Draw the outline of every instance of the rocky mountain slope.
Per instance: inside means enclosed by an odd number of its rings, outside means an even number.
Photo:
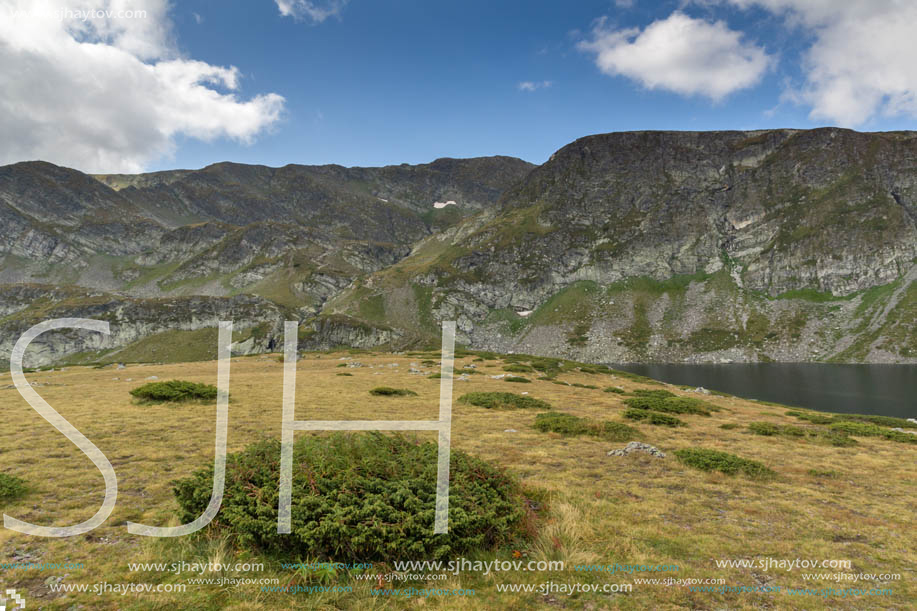
[[[79,286],[109,295],[109,303],[173,302],[172,309],[194,318],[193,296],[207,296],[218,310],[249,294],[267,314],[248,323],[259,335],[239,350],[267,350],[285,316],[303,322],[302,347],[387,345],[391,347],[436,343],[439,320],[458,319],[461,342],[478,347],[605,361],[689,361],[828,360],[917,363],[917,133],[866,133],[836,129],[735,132],[627,132],[584,137],[559,150],[541,167],[502,157],[373,168],[217,165],[200,170],[92,177],[39,162],[0,167],[0,283],[0,307],[6,307],[15,286],[27,283]],[[0,318],[0,329],[21,326],[25,312],[43,310],[29,305]],[[118,349],[164,331],[134,325]],[[81,358],[99,358],[99,353],[75,345],[54,354],[80,353]]]

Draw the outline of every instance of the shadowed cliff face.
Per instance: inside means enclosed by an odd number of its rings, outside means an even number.
[[[338,166],[288,166],[281,168],[222,163],[199,170],[91,177],[39,162],[0,167],[0,283],[42,282],[96,288],[140,298],[253,294],[304,323],[303,346],[405,344],[435,342],[439,320],[458,319],[461,341],[477,346],[605,361],[818,360],[913,362],[917,359],[915,273],[917,233],[917,133],[867,134],[835,129],[734,132],[632,132],[588,136],[563,147],[539,168],[513,158],[443,159],[426,165],[352,169]],[[437,210],[433,202],[458,202]]]

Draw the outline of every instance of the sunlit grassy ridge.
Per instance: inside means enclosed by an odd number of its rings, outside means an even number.
[[[917,446],[875,432],[891,430],[887,422],[820,421],[817,412],[783,409],[728,396],[698,394],[635,376],[556,359],[459,351],[456,370],[473,363],[481,374],[454,383],[452,447],[506,469],[532,499],[528,543],[466,555],[478,559],[565,560],[569,568],[561,572],[460,573],[441,580],[394,585],[402,586],[475,589],[475,597],[429,597],[422,602],[427,608],[486,609],[592,608],[597,609],[741,608],[864,609],[879,598],[789,597],[782,595],[698,593],[683,587],[637,584],[630,594],[553,595],[555,603],[538,593],[497,593],[497,583],[630,583],[640,577],[725,578],[728,585],[773,585],[814,588],[855,586],[801,578],[801,573],[717,568],[713,560],[754,557],[851,559],[854,573],[901,573],[902,581],[856,585],[893,589],[878,605],[905,609],[917,595],[911,576],[917,558],[913,519]],[[45,582],[53,573],[30,570],[4,571],[3,585],[24,591],[46,609],[69,609],[77,603],[87,609],[394,609],[419,607],[419,599],[370,596],[371,584],[340,571],[329,577],[281,568],[283,562],[322,560],[265,553],[239,543],[227,529],[206,529],[196,536],[155,540],[127,534],[125,521],[154,525],[177,525],[179,510],[171,483],[213,463],[215,408],[207,403],[138,405],[128,392],[152,376],[214,385],[216,362],[78,369],[27,374],[35,389],[105,453],[118,473],[119,503],[105,524],[87,535],[64,539],[39,539],[0,529],[0,560],[25,551],[44,562],[83,562],[85,569],[68,571],[63,583],[183,583],[195,574],[129,570],[128,562],[266,562],[265,572],[221,575],[225,577],[278,578],[281,585],[352,585],[351,593],[283,594],[261,592],[259,586],[188,585],[188,593],[110,596],[52,594]],[[438,371],[438,354],[432,351],[397,355],[373,353],[310,353],[298,362],[296,419],[437,419],[440,381],[426,376]],[[102,502],[102,476],[82,454],[23,401],[5,373],[0,382],[4,426],[0,428],[0,471],[25,481],[26,493],[4,502],[3,513],[43,525],[70,525],[89,518]],[[283,367],[274,354],[233,359],[231,367],[228,450],[236,453],[262,438],[280,438]],[[627,409],[674,416],[624,403],[640,396],[673,399],[653,390],[665,390],[681,399],[675,405],[703,406],[704,413],[677,412],[685,426],[669,427],[624,419]],[[724,452],[774,471],[770,478],[703,470],[682,462],[675,452],[694,457],[697,449]],[[627,444],[590,434],[590,425],[607,422],[627,425],[637,432],[627,437],[654,445],[669,455],[663,459],[637,453],[617,458],[606,453]],[[457,399],[470,393],[506,393],[549,403],[551,409],[489,409]],[[574,571],[574,563],[678,564],[679,574],[611,574]],[[754,423],[826,432],[856,441],[840,448],[813,436],[755,434],[748,427]],[[586,420],[564,420],[587,429],[583,435],[536,429],[537,417],[550,412]],[[495,378],[509,365],[528,366],[548,378],[517,386]],[[372,396],[369,391],[380,386],[411,390],[416,396]],[[363,364],[346,370],[352,377],[338,377],[338,365],[356,360]],[[419,432],[420,441],[435,441],[435,433]],[[335,561],[358,562],[365,559],[337,557]],[[608,387],[621,388],[625,394],[601,391]],[[414,362],[423,374],[408,373]]]

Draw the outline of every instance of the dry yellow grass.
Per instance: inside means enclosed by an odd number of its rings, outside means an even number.
[[[44,580],[67,573],[64,584],[183,582],[188,575],[151,575],[128,570],[128,562],[206,562],[215,558],[258,558],[246,552],[238,556],[219,535],[154,541],[126,533],[127,520],[154,525],[174,524],[176,507],[169,483],[212,461],[215,408],[211,405],[137,405],[127,393],[150,377],[215,383],[216,362],[130,366],[125,370],[78,368],[27,375],[41,395],[109,457],[119,477],[118,507],[103,526],[81,537],[42,540],[0,528],[0,563],[26,553],[43,562],[83,562],[82,571],[2,570],[0,585],[26,591],[30,609],[96,609],[450,608],[724,609],[907,608],[917,599],[914,577],[917,537],[914,532],[917,479],[917,447],[883,439],[861,438],[855,447],[839,448],[788,438],[755,436],[744,431],[750,421],[799,424],[778,408],[731,397],[703,397],[724,409],[710,416],[679,416],[690,426],[676,429],[637,424],[641,439],[670,453],[661,461],[643,454],[609,458],[605,452],[626,444],[541,433],[530,427],[537,412],[522,410],[493,411],[458,403],[453,408],[453,447],[495,462],[515,473],[526,487],[544,491],[538,535],[525,552],[528,558],[566,560],[566,572],[464,574],[428,586],[475,588],[475,597],[383,598],[369,596],[367,584],[353,583],[353,594],[266,594],[257,586],[190,586],[187,594],[97,595],[52,593]],[[4,513],[42,525],[69,525],[85,520],[97,510],[103,495],[102,477],[89,460],[24,402],[4,373],[0,377],[0,471],[24,478],[32,486],[29,495],[1,506]],[[440,381],[408,373],[409,364],[423,358],[373,353],[353,356],[365,367],[342,369],[342,353],[314,355],[299,361],[296,419],[436,419]],[[233,358],[228,451],[237,451],[261,436],[280,437],[282,365],[274,356]],[[693,593],[687,587],[638,584],[627,594],[554,595],[497,593],[498,583],[632,583],[634,578],[724,578],[729,586],[777,585],[783,587],[890,588],[894,595],[843,599],[756,593]],[[455,383],[455,399],[470,391],[527,392],[565,412],[594,419],[622,421],[622,395],[537,381],[514,385],[481,374]],[[862,584],[803,581],[803,570],[717,569],[714,559],[760,558],[851,559],[851,573],[900,573],[901,581]],[[681,464],[670,452],[690,445],[718,449],[763,462],[779,474],[772,482],[695,471]],[[570,564],[677,564],[679,573],[615,575],[575,572]],[[563,373],[565,381],[633,389],[647,386],[604,374]],[[417,397],[372,397],[368,389],[382,385],[413,389]],[[275,566],[245,577],[279,577],[284,585],[293,575]],[[483,373],[501,374],[503,362],[476,363]],[[810,475],[811,469],[836,472],[835,478]],[[732,431],[719,428],[725,422],[741,425]],[[473,359],[468,357],[457,360],[457,368]]]

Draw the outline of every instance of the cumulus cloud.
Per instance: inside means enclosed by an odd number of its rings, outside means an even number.
[[[745,9],[758,6],[784,18],[789,27],[803,29],[813,36],[814,41],[802,58],[804,83],[786,91],[786,98],[811,106],[810,118],[831,120],[845,126],[856,127],[879,115],[917,117],[917,37],[913,34],[917,21],[917,3],[907,0],[718,0]]]
[[[655,21],[642,30],[638,28],[616,29],[609,27],[605,18],[598,20],[590,38],[579,43],[579,49],[595,54],[595,63],[603,73],[613,76],[624,76],[638,82],[649,89],[664,89],[688,96],[699,95],[718,101],[733,92],[756,85],[773,62],[763,48],[744,40],[741,32],[732,30],[722,21],[712,22],[693,18],[681,12],[675,12],[666,19]]]
[[[172,39],[168,0],[147,0],[141,3],[124,0],[68,0],[66,7],[41,0],[0,0],[0,155],[0,164],[37,158],[91,172],[141,172],[150,162],[173,153],[178,136],[207,140],[224,137],[247,143],[279,120],[285,99],[271,92],[245,99],[239,98],[240,74],[236,67],[217,66],[180,56]]]
[[[549,88],[553,85],[552,81],[545,80],[545,81],[536,82],[534,81],[526,81],[520,82],[517,86],[519,90],[527,92],[533,92],[539,89]]]
[[[320,23],[331,17],[339,17],[342,11],[347,4],[349,0],[327,0],[323,1],[301,0],[275,0],[277,6],[282,16],[287,16],[299,20],[310,20],[315,23]]]

